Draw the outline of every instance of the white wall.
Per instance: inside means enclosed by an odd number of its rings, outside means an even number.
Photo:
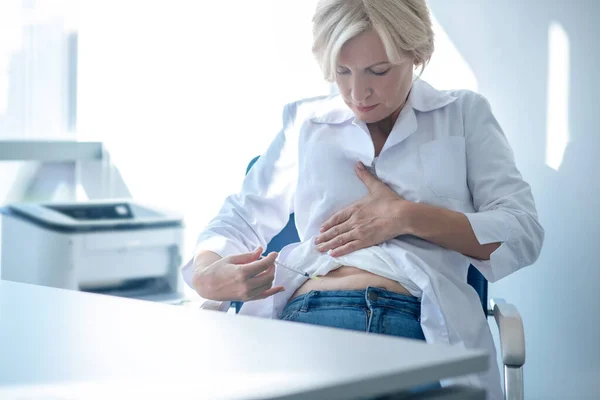
[[[70,54],[69,40],[74,34],[74,16],[76,8],[73,0],[39,0],[26,2],[14,1],[0,1],[0,140],[24,140],[73,139],[75,135],[72,124],[74,112],[72,106],[74,89],[70,84]],[[27,191],[32,179],[38,171],[37,163],[0,162],[0,204],[23,201],[29,195]],[[39,200],[47,200],[52,197],[53,193],[46,193],[47,197]]]
[[[541,221],[546,230],[546,241],[540,258],[535,265],[522,270],[490,286],[492,296],[503,297],[516,304],[524,319],[527,350],[525,377],[526,399],[600,399],[600,293],[597,289],[600,281],[600,202],[600,169],[595,162],[600,151],[600,112],[598,105],[600,58],[599,29],[600,3],[596,0],[497,1],[491,0],[464,1],[428,0],[432,11],[474,73],[481,93],[488,97],[514,149],[518,165],[527,181],[532,185]],[[558,40],[549,45],[551,25],[559,28]],[[563,137],[570,137],[563,155],[560,150]],[[547,157],[547,148],[558,150],[552,157]],[[561,43],[561,28],[567,40]],[[549,65],[551,54],[558,57]]]

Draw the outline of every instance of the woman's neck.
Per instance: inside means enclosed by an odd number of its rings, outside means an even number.
[[[367,124],[369,130],[372,134],[375,132],[380,135],[387,139],[402,110],[408,102],[408,99],[412,90],[412,86],[411,86],[402,104],[389,116],[380,121],[371,124]]]
[[[367,125],[372,134],[374,131],[385,137],[389,135],[400,113],[404,106],[404,104],[401,106],[389,116],[380,121],[368,124]]]

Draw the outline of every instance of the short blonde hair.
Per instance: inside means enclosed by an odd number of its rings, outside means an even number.
[[[422,66],[422,71],[431,58],[434,48],[434,37],[429,10],[424,0],[319,0],[313,20],[313,35],[314,39],[313,52],[327,80],[334,81],[338,55],[345,43],[354,37],[364,32],[372,29],[377,32],[383,43],[390,62],[398,63],[408,56],[412,58],[415,67]]]

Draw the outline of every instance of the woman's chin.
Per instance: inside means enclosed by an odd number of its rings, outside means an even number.
[[[362,121],[368,124],[378,122],[385,118],[385,116],[379,115],[381,113],[377,113],[373,111],[369,112],[361,112],[357,110],[353,110],[357,118]]]

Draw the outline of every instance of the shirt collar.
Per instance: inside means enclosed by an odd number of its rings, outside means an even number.
[[[408,100],[408,104],[415,110],[422,112],[430,112],[445,107],[453,102],[458,98],[445,91],[439,91],[421,79],[417,79],[413,84]]]
[[[413,83],[407,103],[407,105],[420,112],[429,112],[444,107],[453,102],[458,98],[446,92],[437,90],[421,79],[416,79]],[[344,102],[340,95],[336,95],[325,99],[318,111],[316,111],[310,120],[317,123],[334,124],[341,124],[355,118],[355,114],[351,110]]]

